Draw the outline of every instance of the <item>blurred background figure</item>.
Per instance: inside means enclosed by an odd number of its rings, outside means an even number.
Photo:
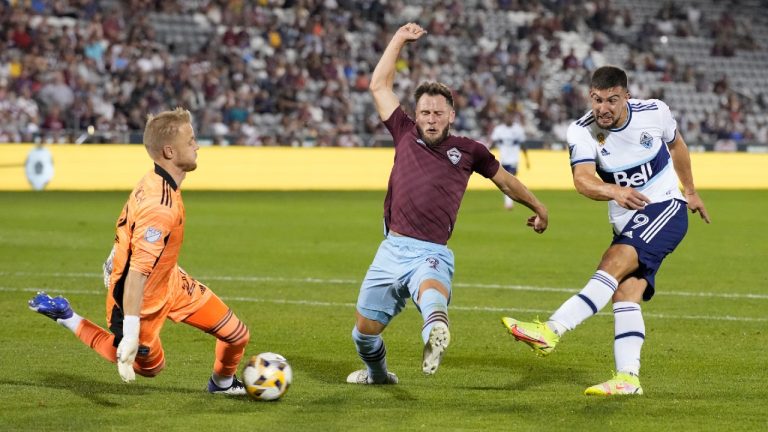
[[[502,165],[507,171],[516,176],[518,171],[518,167],[521,151],[525,160],[526,169],[530,169],[530,164],[525,143],[526,138],[525,131],[519,120],[519,113],[511,111],[507,111],[504,115],[504,119],[502,123],[494,127],[490,138],[491,144],[499,149],[500,153],[500,161]],[[504,205],[506,209],[512,210],[514,206],[514,201],[504,194]]]

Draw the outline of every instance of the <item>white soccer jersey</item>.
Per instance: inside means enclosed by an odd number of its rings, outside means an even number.
[[[521,144],[525,141],[526,137],[523,127],[518,123],[514,123],[510,126],[503,124],[497,125],[493,130],[491,136],[491,142],[499,148],[500,152],[500,162],[504,165],[510,165],[517,166],[519,162],[519,155],[521,148]]]
[[[630,186],[641,192],[653,202],[659,202],[676,198],[684,200],[679,188],[679,182],[667,144],[673,142],[676,136],[676,122],[665,102],[654,99],[647,100],[629,99],[627,122],[617,129],[603,129],[599,128],[591,111],[570,125],[567,132],[571,166],[583,163],[595,163],[597,173],[604,182],[624,186]],[[615,200],[610,200],[609,205],[609,220],[618,234],[636,211],[620,207]]]

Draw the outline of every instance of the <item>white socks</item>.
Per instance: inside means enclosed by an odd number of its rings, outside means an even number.
[[[57,319],[56,322],[76,334],[79,325],[83,319],[81,316],[74,312],[71,317],[64,319]]]
[[[609,274],[599,269],[580,292],[570,298],[559,307],[552,315],[547,323],[552,330],[560,336],[567,330],[573,330],[576,326],[602,309],[611,299],[618,286],[618,282]]]
[[[218,388],[227,389],[232,386],[234,380],[233,376],[224,377],[226,376],[221,376],[215,373],[212,373],[211,379]]]
[[[604,271],[598,270],[582,290],[562,304],[551,316],[547,324],[560,337],[566,332],[573,329],[579,324],[599,311],[609,302],[618,286],[617,280]],[[614,351],[616,371],[639,375],[641,349],[645,338],[645,328],[640,305],[635,302],[614,302],[613,307],[615,322],[615,330]]]
[[[645,332],[645,328],[640,306],[636,303],[630,302],[616,302],[613,306],[615,321],[615,330],[614,351],[616,370],[618,372],[625,372],[639,375],[641,349],[644,342]]]

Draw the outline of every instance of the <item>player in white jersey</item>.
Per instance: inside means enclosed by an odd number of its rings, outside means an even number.
[[[516,118],[519,114],[512,112],[507,112],[504,117],[504,122],[494,127],[490,137],[491,144],[499,149],[500,153],[500,161],[503,167],[513,175],[517,175],[519,161],[521,151],[524,157],[527,169],[531,169],[526,148],[524,144],[526,137],[525,132],[521,124]],[[514,204],[514,200],[504,195],[504,207],[509,210],[513,209]]]
[[[612,379],[586,389],[586,395],[622,395],[643,393],[639,380],[640,354],[645,335],[645,328],[639,303],[652,297],[655,290],[655,275],[664,258],[675,249],[687,231],[686,205],[694,213],[698,212],[705,222],[710,222],[705,206],[695,189],[687,145],[677,130],[676,123],[667,105],[663,101],[630,99],[626,73],[617,67],[606,66],[595,70],[590,85],[591,111],[570,126],[567,133],[574,184],[578,192],[593,200],[609,201],[609,218],[614,230],[613,242],[603,255],[597,270],[583,289],[560,306],[546,323],[518,321],[512,318],[502,318],[504,325],[515,338],[528,344],[538,355],[546,356],[552,351],[562,335],[596,313],[612,299],[615,322],[614,350],[616,373]],[[677,187],[680,182],[684,192]]]

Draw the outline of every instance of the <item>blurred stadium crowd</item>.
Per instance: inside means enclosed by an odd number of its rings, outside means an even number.
[[[632,96],[643,98],[660,97],[671,106],[688,143],[701,149],[734,150],[768,145],[768,48],[768,0],[676,0],[558,0],[540,1],[510,0],[124,0],[0,0],[0,142],[140,142],[146,113],[181,105],[193,111],[200,141],[223,145],[376,146],[389,144],[367,90],[370,74],[395,28],[411,20],[428,28],[429,36],[407,50],[399,63],[396,90],[406,105],[411,105],[413,89],[423,80],[442,80],[456,90],[457,133],[484,139],[506,110],[520,111],[533,146],[556,147],[562,142],[567,124],[587,111],[586,84],[593,69],[607,63],[628,69]]]

